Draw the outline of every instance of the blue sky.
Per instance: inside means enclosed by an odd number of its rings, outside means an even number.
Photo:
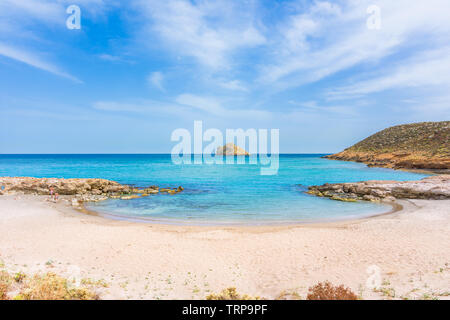
[[[245,128],[280,129],[280,153],[325,153],[338,151],[379,130],[392,125],[412,122],[450,120],[450,4],[448,0],[423,0],[273,1],[215,1],[166,0],[162,1],[74,0],[0,0],[0,153],[169,153],[175,143],[170,141],[171,132],[178,128],[192,129],[194,120],[202,120],[204,128]],[[68,30],[66,7],[76,3],[81,9],[81,30]],[[381,29],[369,29],[367,7],[377,5],[380,9]]]

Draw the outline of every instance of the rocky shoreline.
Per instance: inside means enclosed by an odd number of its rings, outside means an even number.
[[[319,186],[309,186],[307,193],[309,194],[321,197],[326,197],[335,200],[349,202],[355,202],[360,200],[367,201],[393,201],[397,199],[417,199],[440,200],[450,199],[450,175],[441,175],[428,177],[418,181],[376,181],[378,180],[352,183],[346,183],[326,184]]]
[[[0,195],[15,194],[50,195],[50,188],[53,188],[54,192],[62,196],[72,196],[72,205],[77,206],[79,202],[86,202],[90,201],[94,202],[106,200],[110,198],[128,200],[160,193],[175,194],[184,191],[183,187],[169,188],[161,188],[157,186],[150,186],[146,188],[138,188],[128,185],[124,185],[114,181],[103,179],[74,179],[52,178],[13,177],[12,177],[0,177]]]
[[[43,195],[50,195],[50,187],[61,196],[67,196],[74,207],[79,207],[84,202],[95,202],[113,199],[129,200],[156,194],[169,194],[173,195],[181,192],[185,189],[181,186],[174,188],[161,188],[157,186],[151,186],[144,188],[138,188],[128,185],[124,185],[114,181],[102,179],[73,179],[18,177],[0,177],[0,195],[20,194]],[[380,181],[376,180],[351,183],[344,183],[326,184],[319,186],[310,186],[306,193],[316,196],[329,198],[333,200],[349,202],[364,201],[394,201],[398,199],[416,199],[439,200],[450,199],[450,175],[438,175],[425,178],[418,181]]]
[[[435,157],[413,154],[406,152],[399,152],[375,154],[366,152],[356,152],[347,150],[336,154],[324,156],[324,158],[332,160],[350,161],[363,163],[370,167],[382,167],[394,169],[417,170],[421,170],[426,172],[439,173],[446,173],[450,172],[450,158]]]

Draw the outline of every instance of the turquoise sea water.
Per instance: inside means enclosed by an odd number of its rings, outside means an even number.
[[[89,209],[102,213],[145,221],[149,220],[166,223],[213,224],[255,224],[328,221],[363,217],[390,211],[390,206],[366,202],[348,203],[319,198],[305,194],[308,186],[326,183],[351,182],[366,180],[417,180],[426,175],[380,168],[369,168],[363,164],[322,159],[320,155],[300,155],[280,155],[278,175],[260,176],[260,166],[251,164],[215,165],[177,165],[172,163],[170,155],[0,155],[0,176],[20,176],[74,178],[102,178],[142,187],[153,185],[172,187],[183,186],[185,191],[176,195],[157,195],[131,200],[108,200],[103,202],[88,204]]]

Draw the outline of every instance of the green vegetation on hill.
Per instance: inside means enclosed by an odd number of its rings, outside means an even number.
[[[378,166],[396,168],[421,169],[446,170],[450,169],[450,121],[444,121],[440,122],[426,122],[401,125],[388,128],[381,131],[363,140],[339,153],[332,155],[326,157],[330,159],[362,162],[372,166]]]
[[[402,125],[391,127],[383,130],[359,142],[345,151],[383,153],[398,152],[403,151],[407,152],[427,154],[431,156],[450,156],[450,121],[444,121],[440,122],[426,122]]]

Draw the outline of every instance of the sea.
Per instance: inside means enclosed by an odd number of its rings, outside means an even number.
[[[384,168],[368,167],[361,163],[323,159],[324,154],[279,154],[278,172],[271,175],[261,175],[261,162],[251,163],[247,158],[242,164],[235,160],[232,164],[180,163],[174,162],[170,154],[151,154],[33,155],[4,155],[0,156],[0,176],[18,176],[70,178],[103,178],[138,187],[156,185],[160,187],[183,187],[184,191],[174,195],[160,194],[130,200],[112,199],[100,202],[86,204],[87,209],[109,218],[131,220],[146,223],[201,225],[265,225],[314,223],[358,219],[386,213],[393,209],[390,205],[363,201],[352,203],[336,201],[306,194],[308,186],[329,183],[354,182],[368,180],[397,180],[404,181],[421,179],[427,175]]]

